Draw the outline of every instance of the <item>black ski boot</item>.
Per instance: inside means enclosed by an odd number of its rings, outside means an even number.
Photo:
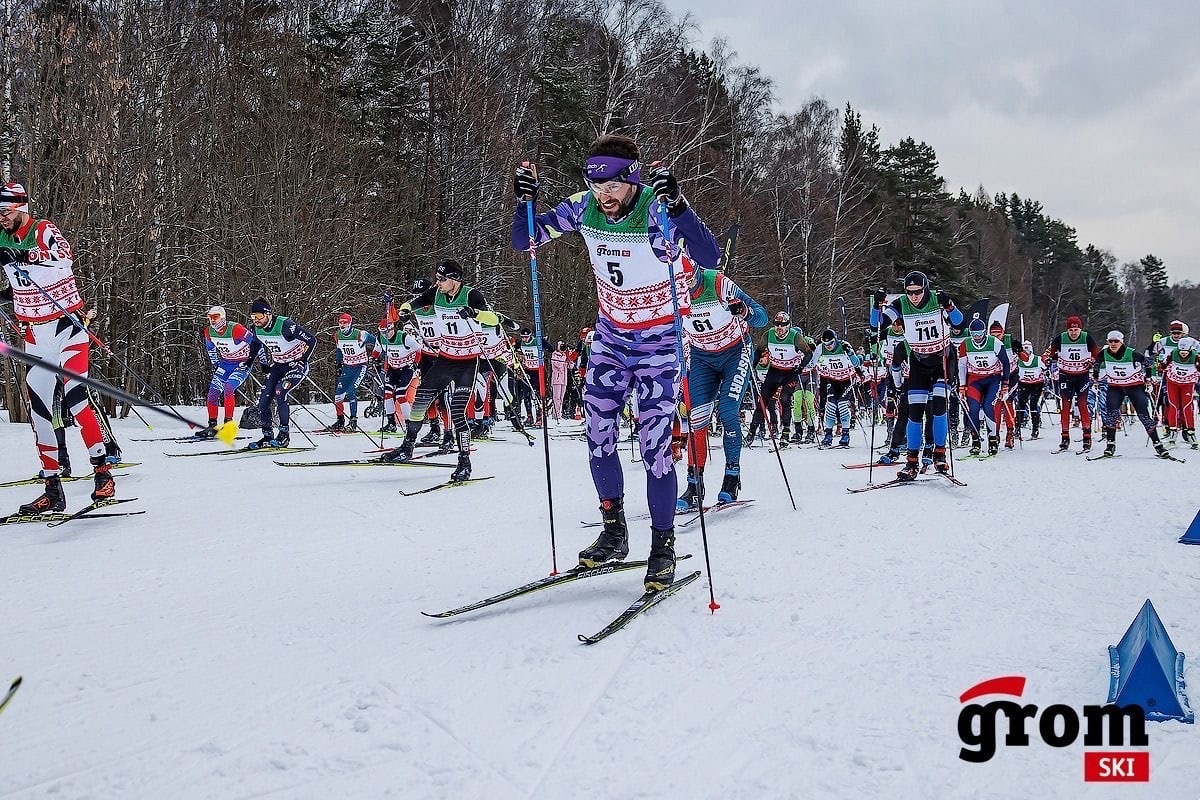
[[[380,460],[386,462],[402,463],[411,460],[416,442],[415,436],[409,433],[405,438],[399,447],[390,450],[381,456]]]
[[[290,447],[290,434],[289,429],[285,427],[281,427],[269,446],[275,448],[286,448]]]
[[[948,474],[949,470],[949,466],[947,462],[947,450],[945,446],[935,446],[933,450],[933,462],[934,468],[938,473]]]
[[[115,496],[115,482],[111,474],[112,465],[108,463],[105,456],[97,456],[90,459],[94,472],[94,489],[90,497],[95,504],[113,500]]]
[[[646,592],[655,592],[664,590],[672,584],[674,580],[676,561],[674,549],[674,529],[662,530],[651,528],[652,540],[644,586]]]
[[[588,568],[597,567],[607,562],[623,560],[628,554],[628,532],[621,498],[602,500],[600,508],[604,525],[603,530],[595,541],[579,553],[579,564]]]
[[[972,456],[980,456],[982,445],[981,439],[977,436],[972,436],[970,440],[970,447],[968,453]]]
[[[916,450],[908,450],[906,456],[906,464],[897,474],[897,479],[904,482],[909,482],[915,480],[919,472],[920,466],[919,457],[920,453]]]
[[[736,501],[740,490],[740,465],[737,463],[728,463],[725,468],[725,473],[720,491],[719,492],[717,498],[718,503],[727,503]]]
[[[434,445],[438,443],[442,436],[440,422],[436,417],[431,423],[431,429],[419,442],[420,445]]]
[[[338,415],[336,420],[333,424],[328,426],[325,430],[331,433],[339,433],[346,430],[345,423],[345,417],[342,415]]]
[[[471,464],[469,452],[461,451],[458,455],[458,460],[456,468],[452,473],[449,480],[452,482],[460,482],[469,479],[471,475]]]
[[[196,432],[194,435],[195,439],[208,440],[216,438],[217,432],[217,420],[213,418],[210,418],[206,427]]]
[[[703,483],[703,469],[695,466],[689,466],[687,472],[687,487],[684,493],[677,501],[677,513],[683,513],[696,510],[703,501],[704,490]]]
[[[44,491],[42,495],[29,503],[20,506],[18,513],[24,515],[32,515],[64,511],[66,507],[66,502],[59,475],[44,477]]]
[[[60,447],[58,455],[59,467],[60,467],[59,474],[60,478],[70,477],[71,473],[71,465],[68,450],[64,447]]]
[[[988,435],[988,456],[997,456],[999,449],[999,440],[998,436]]]
[[[274,435],[273,430],[269,428],[262,429],[262,437],[257,441],[252,443],[247,446],[247,450],[255,450],[264,448],[273,447]]]
[[[380,432],[382,434],[393,433],[397,433],[397,428],[394,419],[388,419],[386,423],[381,427]]]
[[[1111,457],[1115,455],[1116,446],[1115,439],[1111,439],[1106,442],[1105,449],[1103,455],[1106,457]]]
[[[436,452],[439,454],[448,454],[457,450],[458,448],[456,444],[454,434],[451,429],[447,429],[444,433],[439,447]],[[470,439],[469,432],[467,432],[468,440],[468,448]]]
[[[1091,451],[1092,443],[1091,432],[1090,429],[1084,433],[1081,451],[1086,454]]]
[[[346,431],[358,431],[358,422],[357,417],[351,416],[348,420],[346,427]]]

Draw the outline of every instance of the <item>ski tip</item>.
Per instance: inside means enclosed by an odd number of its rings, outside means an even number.
[[[425,616],[429,618],[445,618],[449,616],[446,612],[431,613],[422,611],[420,613]]]
[[[228,446],[232,446],[237,436],[239,429],[237,422],[230,420],[223,424],[218,430],[216,436],[219,440]]]
[[[9,690],[14,690],[19,687],[20,687],[23,681],[23,677],[19,675],[13,680]]]

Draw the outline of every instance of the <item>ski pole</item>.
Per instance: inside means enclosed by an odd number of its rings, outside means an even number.
[[[297,423],[296,428],[314,448],[318,446]],[[304,404],[297,399],[295,403],[309,413],[319,424],[323,424],[321,420],[314,415]],[[254,381],[259,385],[260,395],[264,387],[264,383],[251,373],[247,373],[256,380]],[[268,402],[268,414],[265,420],[260,419],[260,424],[271,421],[270,406]],[[276,421],[282,423],[279,419],[279,405],[277,400],[275,404],[275,413]],[[278,427],[283,427],[281,423]]]
[[[796,506],[786,471],[783,464],[776,435],[769,422],[769,417],[761,384],[756,371],[752,365],[750,372],[760,411],[763,416],[763,426],[769,433],[781,471],[793,510],[798,510]],[[743,346],[753,347],[748,329],[744,335]]]
[[[674,316],[673,323],[676,336],[676,354],[681,374],[681,389],[683,404],[689,416],[688,423],[688,445],[693,457],[696,452],[695,437],[695,426],[690,424],[690,415],[693,407],[691,401],[688,380],[688,370],[684,355],[683,344],[683,330],[681,316],[681,306],[675,281],[674,256],[672,252],[672,242],[669,232],[669,214],[665,201],[660,200],[658,205],[660,226],[667,257],[668,279]],[[704,499],[702,494],[698,502],[700,531],[710,594],[709,610],[713,614],[721,606],[716,602],[713,585],[710,552],[707,537],[704,509]]]
[[[558,574],[556,552],[550,453],[548,432],[546,422],[546,409],[544,400],[546,363],[544,356],[542,319],[541,314],[536,232],[534,220],[534,196],[525,200],[530,259],[531,285],[535,334],[535,343],[538,361],[541,365],[539,381],[542,395],[539,399],[542,411],[544,455],[552,562],[551,576]],[[527,161],[524,166],[529,166]],[[536,180],[536,168],[534,174]]]
[[[173,406],[164,399],[162,395],[151,387],[125,362],[100,339],[88,329],[86,325],[73,313],[68,311],[55,299],[23,269],[16,268],[17,274],[35,288],[80,331],[84,332],[92,342],[119,364],[129,375],[133,377],[152,398],[156,398],[164,405],[174,411]],[[152,427],[146,422],[148,428]]]
[[[328,393],[324,390],[313,380],[309,374],[305,374],[305,379],[320,395],[323,399],[331,403],[335,403]],[[372,445],[376,444],[374,440],[367,431],[357,427],[356,430],[368,438]],[[383,438],[381,433],[381,440],[378,447],[383,450]]]
[[[31,354],[20,351],[0,340],[0,354],[29,366],[48,370],[64,378],[75,381],[100,393],[131,405],[138,405],[184,423],[193,428],[206,427],[190,420],[169,406],[165,408],[151,404],[104,382],[85,376],[51,363]],[[236,422],[228,421],[218,430],[217,437],[227,444],[231,444],[239,431]]]

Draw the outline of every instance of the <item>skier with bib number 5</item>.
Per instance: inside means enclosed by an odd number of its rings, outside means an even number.
[[[603,135],[590,145],[582,174],[587,188],[558,203],[552,210],[534,215],[531,235],[525,203],[535,202],[540,186],[532,165],[524,164],[515,169],[514,188],[517,199],[512,231],[512,245],[518,252],[546,244],[572,231],[583,235],[594,272],[599,312],[585,378],[584,402],[590,466],[605,526],[598,539],[579,553],[579,564],[590,567],[626,558],[629,548],[624,509],[624,476],[616,448],[622,409],[631,393],[635,395],[640,415],[640,448],[647,476],[647,497],[651,518],[651,545],[644,585],[650,593],[669,588],[675,574],[674,527],[677,479],[671,454],[671,428],[679,397],[681,369],[673,296],[678,299],[680,314],[687,314],[690,295],[682,263],[674,263],[674,287],[669,280],[672,258],[679,262],[680,242],[689,259],[703,268],[716,269],[720,255],[719,243],[685,199],[675,175],[661,167],[649,174],[650,186],[641,182],[641,153],[633,139],[620,135]],[[661,201],[667,208],[665,231],[656,207]]]

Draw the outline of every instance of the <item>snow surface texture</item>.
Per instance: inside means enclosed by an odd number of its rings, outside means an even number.
[[[1027,675],[1026,703],[1103,704],[1109,681],[1108,645],[1117,643],[1147,597],[1153,601],[1185,663],[1193,700],[1200,694],[1200,548],[1175,543],[1197,511],[1197,453],[1184,465],[1153,460],[1141,431],[1118,437],[1120,460],[1089,463],[1072,453],[1051,456],[1058,432],[987,462],[956,465],[966,489],[935,482],[849,496],[868,476],[837,465],[867,459],[863,433],[856,430],[851,451],[795,449],[781,453],[800,511],[791,511],[775,455],[759,447],[743,454],[743,494],[758,504],[710,519],[709,535],[718,612],[709,614],[707,582],[695,583],[599,645],[582,646],[575,635],[597,631],[641,592],[641,571],[590,579],[443,622],[424,617],[544,576],[551,568],[543,452],[505,431],[510,441],[479,444],[474,472],[493,481],[405,499],[397,493],[445,480],[448,469],[283,469],[268,456],[172,459],[162,454],[220,446],[127,441],[186,430],[157,427],[152,435],[133,418],[118,422],[127,460],[143,462],[117,481],[119,497],[139,497],[145,516],[0,528],[3,611],[0,682],[22,673],[25,684],[0,719],[0,796],[19,798],[492,798],[1186,798],[1200,797],[1200,743],[1195,725],[1150,723],[1151,781],[1147,784],[1083,784],[1083,746],[1004,748],[982,766],[958,759],[958,694],[982,680],[1001,675]],[[578,527],[598,514],[582,441],[559,437],[551,441],[559,570],[569,568],[596,531]],[[37,469],[30,430],[24,425],[0,425],[1,481],[27,477]],[[368,458],[366,437],[319,436],[319,449],[280,460]],[[631,463],[625,443],[628,514],[645,509],[643,466]],[[704,567],[698,525],[678,535],[678,551],[696,554],[680,571]],[[37,495],[36,486],[0,490],[6,512]],[[645,558],[648,522],[631,523],[632,558]],[[65,484],[70,510],[85,505],[91,482]],[[708,489],[715,497],[722,458],[714,438]],[[67,432],[76,467],[87,463],[76,431]]]

